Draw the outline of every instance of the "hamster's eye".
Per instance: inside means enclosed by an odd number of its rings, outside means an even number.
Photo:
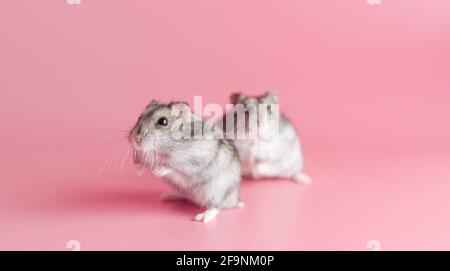
[[[162,117],[158,119],[157,124],[161,126],[167,126],[168,124],[168,122],[167,118],[163,117]]]

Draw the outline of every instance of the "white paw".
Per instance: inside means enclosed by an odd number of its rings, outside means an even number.
[[[173,171],[174,170],[164,167],[159,168],[155,169],[154,174],[159,177],[163,177],[168,175],[172,173]]]
[[[81,4],[81,0],[67,0],[67,3],[70,5],[79,4],[77,5]]]
[[[253,168],[250,172],[250,177],[253,179],[258,179],[262,177],[262,176],[257,169],[258,168]]]
[[[245,203],[241,201],[239,201],[237,205],[237,208],[241,208],[245,207]]]
[[[147,167],[143,166],[145,165],[140,164],[136,164],[135,167],[135,172],[138,176],[142,176],[146,174],[147,172]]]
[[[195,221],[204,222],[202,223],[207,223],[214,219],[217,215],[219,213],[219,209],[215,208],[209,208],[211,209],[207,209],[205,212],[197,214],[194,218]]]
[[[163,193],[160,197],[161,200],[165,201],[169,201],[184,200],[186,199],[184,195],[178,192],[165,192],[167,193]]]
[[[307,175],[302,173],[299,173],[295,174],[293,178],[297,183],[302,184],[306,184],[304,185],[310,184],[312,183],[312,179]]]

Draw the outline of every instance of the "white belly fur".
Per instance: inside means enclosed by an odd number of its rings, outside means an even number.
[[[239,153],[242,165],[243,176],[255,178],[270,177],[291,178],[296,174],[300,174],[303,166],[303,160],[300,143],[294,131],[280,131],[280,136],[276,139],[268,140],[254,139],[236,140],[234,141]]]

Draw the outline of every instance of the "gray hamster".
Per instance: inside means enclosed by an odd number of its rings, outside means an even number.
[[[224,131],[228,138],[232,137],[239,154],[242,165],[242,170],[243,176],[251,178],[289,178],[303,184],[307,184],[311,183],[311,179],[302,172],[303,168],[303,158],[299,136],[291,123],[279,110],[277,92],[270,91],[260,96],[247,96],[241,93],[235,93],[230,96],[230,102],[235,105],[234,112],[227,112],[223,119],[216,123]],[[245,138],[238,138],[236,132],[242,126],[247,134]],[[262,118],[259,112],[259,108],[267,109],[267,114],[268,118]],[[276,121],[269,121],[270,117],[274,116],[277,114]],[[258,136],[251,138],[248,136],[252,132]],[[250,121],[254,121],[255,125],[249,125]],[[240,109],[236,105],[243,105]]]
[[[240,200],[241,165],[236,148],[231,141],[226,139],[208,138],[203,135],[206,122],[200,117],[191,112],[189,106],[186,102],[173,102],[165,104],[153,100],[145,109],[129,133],[129,140],[133,149],[133,162],[144,170],[150,170],[153,174],[166,180],[173,189],[171,193],[162,195],[163,200],[187,200],[207,209],[203,213],[199,213],[193,218],[197,221],[208,222],[216,217],[220,209],[242,207],[243,203]]]

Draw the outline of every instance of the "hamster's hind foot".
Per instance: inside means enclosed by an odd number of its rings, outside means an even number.
[[[312,183],[312,179],[307,175],[299,172],[299,173],[294,174],[293,179],[295,181],[300,184],[302,184],[307,185]]]
[[[197,214],[194,218],[195,221],[204,222],[202,223],[207,223],[214,219],[217,215],[219,213],[219,209],[217,208],[212,207],[212,208],[207,209],[205,212]]]

